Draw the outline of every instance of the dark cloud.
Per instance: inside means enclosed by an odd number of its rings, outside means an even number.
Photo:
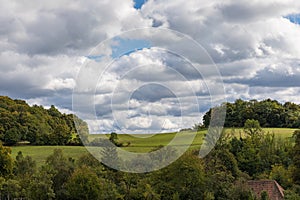
[[[137,90],[132,94],[131,98],[134,99],[141,101],[152,102],[158,101],[164,98],[176,98],[172,91],[161,85],[157,84],[149,84],[142,87]]]
[[[112,111],[112,110],[111,106],[105,105],[96,105],[95,108],[96,116],[101,117],[101,118],[104,117],[111,117]]]

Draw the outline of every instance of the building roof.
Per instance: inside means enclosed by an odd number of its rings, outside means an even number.
[[[274,180],[253,180],[247,182],[248,186],[252,189],[257,197],[260,198],[262,190],[267,192],[270,199],[273,200],[279,200],[284,198],[284,189]]]

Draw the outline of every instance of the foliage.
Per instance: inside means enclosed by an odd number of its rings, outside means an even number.
[[[234,177],[237,177],[239,173],[238,165],[237,161],[232,153],[227,149],[214,149],[205,157],[206,169],[210,173],[226,172],[226,174],[231,175]]]
[[[254,100],[246,101],[238,99],[233,103],[226,103],[226,117],[224,127],[243,127],[245,123],[248,119],[258,120],[262,127],[276,127],[299,128],[300,126],[300,105],[289,102],[282,104],[275,100],[268,99],[261,101]],[[203,116],[203,124],[207,127],[209,126],[211,117],[213,112],[212,111],[216,108],[212,108]]]
[[[256,197],[247,184],[247,180],[263,178],[274,179],[285,188],[286,199],[299,199],[300,189],[299,183],[300,165],[300,131],[295,131],[293,141],[288,138],[281,139],[266,131],[263,135],[260,125],[264,127],[277,125],[282,126],[296,127],[299,119],[299,106],[291,103],[281,104],[273,100],[257,101],[246,101],[238,100],[234,103],[225,105],[228,111],[226,125],[244,127],[245,136],[238,136],[233,128],[230,133],[226,131],[220,132],[220,139],[208,138],[216,142],[215,148],[204,158],[198,158],[199,151],[190,151],[181,156],[178,160],[160,170],[148,173],[125,173],[110,168],[101,163],[90,154],[80,156],[85,151],[82,147],[60,146],[64,150],[55,149],[52,154],[47,153],[57,147],[47,146],[42,149],[37,146],[22,146],[14,147],[16,157],[15,162],[11,157],[11,149],[0,144],[0,199],[126,199],[153,199],[186,199],[235,200],[244,199],[248,200],[261,199],[268,199],[264,192],[262,197]],[[89,136],[86,123],[82,121],[74,121],[75,116],[62,114],[53,105],[48,109],[38,106],[29,106],[23,101],[0,97],[0,139],[8,144],[14,144],[24,139],[34,144],[76,144],[79,140],[78,130],[75,130],[75,123],[81,130],[80,137],[87,140],[97,136]],[[131,141],[133,145],[140,144],[140,148],[146,148],[150,151],[159,149],[168,143],[176,133],[158,135],[143,141],[132,137],[112,133],[110,139],[95,142],[102,143],[102,161],[109,165],[118,166],[122,157],[119,156],[115,146],[107,141],[117,144],[121,141]],[[162,154],[158,154],[153,151],[148,158],[137,157],[128,167],[135,167],[137,171],[142,168],[145,162],[154,165],[158,162],[165,162],[177,152],[169,146]],[[205,132],[201,131],[197,133],[197,145],[201,144]],[[209,111],[213,115],[217,115],[221,108]],[[190,132],[179,133],[177,137],[185,137]],[[38,160],[42,154],[48,155],[46,160]],[[205,118],[207,123],[211,117],[207,114]],[[63,150],[68,153],[72,158],[66,157]],[[35,157],[26,156],[32,152]],[[36,160],[39,167],[36,167]]]
[[[236,200],[252,200],[256,199],[255,196],[253,192],[248,186],[245,179],[240,179],[236,181],[235,184],[230,193],[230,195],[229,199]]]
[[[88,132],[87,124],[74,115],[72,114],[63,114],[53,105],[48,109],[36,105],[30,106],[24,101],[20,100],[13,100],[5,96],[0,96],[0,140],[7,145],[14,145],[21,141],[27,141],[34,145],[81,145],[81,141],[79,139],[78,133],[80,130],[83,139],[85,139]],[[76,124],[79,130],[77,131],[74,120]]]
[[[53,176],[50,172],[49,174],[49,169],[45,166],[44,166],[35,174],[34,175],[30,181],[29,187],[27,193],[27,198],[29,199],[36,200],[34,199],[46,200],[50,200],[55,198],[55,192],[53,188],[53,183],[52,178],[53,180]]]
[[[171,199],[177,191],[180,199],[202,199],[204,194],[205,186],[205,175],[203,163],[197,156],[190,153],[185,154],[179,159],[167,167],[156,172],[151,175],[151,181],[155,191],[161,195],[161,199]]]
[[[0,176],[7,176],[11,174],[12,174],[13,168],[13,159],[11,157],[11,149],[8,147],[4,147],[0,141]]]
[[[187,152],[174,163],[160,170],[150,173],[134,174],[121,172],[107,167],[89,154],[79,157],[77,161],[71,158],[67,158],[61,150],[56,149],[46,160],[39,170],[31,170],[29,166],[34,166],[32,159],[19,152],[13,165],[14,174],[10,173],[5,180],[0,178],[0,191],[3,199],[12,198],[41,199],[135,199],[201,199],[236,200],[243,199],[254,200],[255,196],[247,186],[246,181],[253,178],[264,177],[277,180],[284,188],[288,190],[287,195],[288,199],[297,199],[299,190],[292,178],[292,174],[296,166],[293,161],[293,166],[284,157],[295,155],[291,151],[296,149],[296,144],[293,149],[282,140],[278,140],[271,134],[264,134],[257,140],[248,135],[243,138],[238,138],[233,134],[222,132],[221,137],[214,149],[204,158],[198,158],[198,152]],[[114,162],[119,163],[120,158],[117,153],[116,149],[111,146],[105,146],[102,153],[103,157]],[[137,159],[131,167],[140,167],[143,162],[153,162],[160,159],[155,153],[147,160]],[[175,152],[170,148],[163,157],[166,159]]]
[[[294,132],[295,144],[293,150],[293,154],[292,158],[293,162],[293,169],[292,176],[293,180],[296,184],[300,185],[300,130],[298,130]]]
[[[17,156],[16,157],[15,165],[14,169],[14,173],[17,175],[22,176],[29,175],[33,175],[35,173],[36,167],[36,162],[29,156],[24,157],[21,151],[19,151]]]
[[[102,167],[102,165],[99,160],[96,159],[93,155],[89,153],[86,153],[82,155],[78,158],[77,165],[80,167],[87,166],[92,168],[95,169],[101,167]]]
[[[2,200],[1,196],[5,199],[15,199],[23,196],[20,184],[18,180],[10,179],[9,179],[2,183],[1,191],[1,195],[0,197]]]
[[[274,180],[276,180],[282,187],[287,188],[292,186],[291,171],[291,169],[287,169],[282,165],[278,165],[278,164],[276,165],[272,165],[272,169],[269,176],[269,179]]]
[[[250,136],[250,137],[254,137],[260,135],[261,135],[262,131],[262,129],[260,125],[258,120],[248,119],[247,119],[244,125],[244,132]]]
[[[114,143],[118,140],[118,136],[117,133],[113,132],[110,134],[109,140],[113,143],[116,144]]]
[[[261,194],[261,200],[269,200],[269,197],[267,192],[266,191],[262,191]]]
[[[285,193],[285,198],[283,199],[288,200],[299,200],[300,199],[300,195],[298,194],[294,191],[290,189],[289,190],[285,190],[284,195]]]
[[[71,199],[85,200],[92,199],[100,199],[101,193],[100,194],[101,185],[100,181],[96,174],[86,167],[84,167],[76,170],[75,171],[70,178],[66,184],[67,196]]]
[[[61,149],[55,149],[52,155],[49,156],[46,161],[48,172],[48,173],[52,175],[53,187],[55,193],[58,198],[64,198],[66,194],[63,186],[64,184],[69,178],[74,170],[75,166],[74,160],[71,158],[67,159],[64,155]]]

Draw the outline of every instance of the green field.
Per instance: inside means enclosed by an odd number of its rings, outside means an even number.
[[[47,157],[51,154],[52,154],[54,149],[62,149],[64,153],[67,157],[71,157],[75,159],[79,158],[82,155],[87,152],[86,148],[82,146],[34,146],[27,145],[23,146],[17,146],[11,147],[12,149],[12,154],[13,158],[15,158],[18,152],[21,151],[25,157],[26,155],[30,156],[36,161],[38,166],[42,165],[46,160]]]
[[[178,145],[187,144],[186,140],[188,139],[186,138],[192,137],[195,133],[196,135],[192,144],[193,147],[200,147],[204,135],[206,131],[201,131],[197,133],[195,132],[191,132],[183,131],[185,132],[166,133],[160,134],[156,134],[152,136],[148,137],[144,134],[137,134],[133,135],[125,134],[119,134],[118,137],[118,141],[126,144],[126,143],[130,142],[130,146],[128,147],[123,147],[124,150],[135,152],[148,152],[160,146],[164,146],[168,145],[171,140],[176,136],[180,142],[178,142],[174,145]],[[98,135],[91,135],[89,139],[90,141],[98,137]]]
[[[265,134],[270,133],[268,134],[273,134],[278,138],[283,138],[292,137],[294,131],[298,129],[284,128],[263,128],[263,131]],[[240,133],[243,138],[245,135],[243,129],[244,128],[236,128],[235,130],[234,128],[235,136],[239,137]],[[228,128],[225,130],[228,132],[232,132],[232,129]]]
[[[130,142],[130,146],[122,148],[126,150],[133,152],[148,152],[161,146],[168,145],[171,140],[177,135],[179,142],[174,145],[180,145],[185,144],[186,138],[194,134],[193,132],[180,132],[178,133],[173,133],[157,134],[150,137],[145,137],[145,134],[136,135],[118,134],[119,141],[125,143]],[[71,157],[75,159],[75,160],[85,153],[87,153],[86,147],[72,146],[35,146],[25,145],[23,146],[16,146],[12,147],[12,155],[15,159],[15,157],[20,150],[24,156],[28,155],[32,157],[36,161],[38,166],[42,165],[50,154],[52,154],[53,150],[58,148],[62,149],[64,153],[67,157]],[[284,138],[291,137],[293,133],[296,129],[280,128],[264,128],[264,133],[274,133],[277,138]],[[206,132],[207,131],[199,131],[196,135],[191,146],[192,149],[199,149],[202,143],[203,138]],[[243,129],[239,128],[240,129],[234,129],[234,134],[237,136],[241,135],[244,136]],[[90,141],[98,137],[98,135],[90,135]],[[227,132],[232,132],[232,129],[226,129]]]

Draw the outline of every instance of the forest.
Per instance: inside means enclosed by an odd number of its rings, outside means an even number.
[[[272,134],[263,132],[257,121],[249,120],[245,123],[244,130],[247,136],[242,138],[235,135],[233,128],[231,133],[223,132],[221,137],[214,149],[205,158],[199,158],[199,150],[191,150],[187,152],[172,164],[160,170],[147,173],[127,173],[109,168],[89,154],[83,154],[77,159],[66,156],[61,149],[55,149],[41,166],[37,166],[35,161],[29,156],[24,156],[21,151],[13,159],[10,147],[0,145],[0,195],[1,199],[77,199],[123,199],[127,200],[136,199],[166,199],[175,200],[179,199],[232,200],[262,200],[269,199],[267,195],[256,196],[246,183],[250,180],[276,180],[284,189],[285,199],[292,200],[300,200],[300,130],[294,132],[293,138],[278,139]],[[113,158],[118,164],[123,159],[117,155],[117,150],[103,148],[103,159]],[[142,162],[151,162],[151,160],[138,159],[130,166],[136,168],[143,167]],[[165,153],[166,157],[177,150],[170,148]]]
[[[0,199],[67,199],[71,200],[90,199],[94,200],[103,199],[137,200],[142,199],[154,200],[162,199],[166,200],[191,199],[218,200],[263,200],[270,199],[265,191],[259,196],[255,195],[247,184],[249,180],[276,180],[284,189],[284,199],[291,200],[300,200],[300,131],[296,125],[299,121],[299,105],[291,103],[281,104],[274,100],[254,101],[248,101],[238,100],[233,103],[227,103],[229,111],[226,126],[231,127],[229,131],[223,131],[220,138],[212,151],[204,158],[199,158],[199,149],[192,149],[188,151],[177,160],[165,168],[156,171],[145,173],[128,173],[109,168],[89,154],[84,154],[76,159],[67,156],[58,146],[42,165],[38,166],[33,158],[20,152],[16,157],[12,157],[9,137],[5,136],[8,132],[10,135],[16,125],[18,138],[15,142],[27,140],[33,145],[55,144],[51,140],[57,140],[56,144],[70,145],[77,134],[71,121],[73,116],[59,113],[53,105],[50,109],[45,109],[40,106],[28,106],[24,101],[12,100],[7,97],[1,97],[1,138],[4,144],[0,144]],[[292,127],[296,128],[292,137],[279,138],[274,133],[265,131],[262,127],[268,127],[273,126],[270,116],[276,116],[279,120],[276,127]],[[110,147],[102,149],[103,159],[113,158],[117,164],[123,163],[116,150]],[[152,161],[148,160],[137,159],[131,166],[136,168],[143,167],[140,163]],[[209,114],[214,113],[213,108],[205,114],[203,121],[206,125]],[[166,156],[177,151],[171,147],[164,152]],[[60,130],[64,130],[65,136],[60,138]],[[112,133],[110,138],[117,138],[117,133]],[[238,130],[243,130],[243,136],[239,135]],[[40,133],[42,127],[47,128]],[[61,125],[64,129],[58,129]],[[260,111],[255,109],[261,107]],[[252,112],[253,115],[246,115]]]
[[[227,102],[220,106],[226,106],[226,115],[224,127],[243,127],[243,126],[247,119],[251,119],[258,120],[262,127],[269,127],[300,128],[300,105],[290,102],[281,103],[275,100],[268,99],[260,101],[256,100],[244,101],[246,100],[238,99],[232,103]],[[211,116],[212,110],[218,108],[212,108],[203,116],[203,123],[205,127],[209,127]]]
[[[0,96],[0,140],[6,145],[14,145],[22,141],[28,142],[32,145],[82,145],[76,128],[79,128],[83,136],[88,133],[88,128],[86,123],[73,114],[63,114],[53,105],[48,109],[46,109],[42,106],[34,105],[30,106],[23,100],[14,100],[6,96]],[[77,123],[77,127],[75,127],[75,122]]]

